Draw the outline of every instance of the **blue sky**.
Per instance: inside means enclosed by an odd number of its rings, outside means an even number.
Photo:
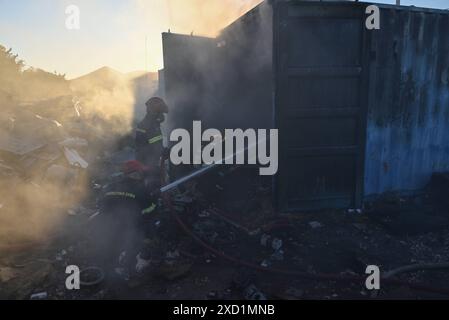
[[[214,33],[232,21],[234,16],[261,0],[0,0],[0,44],[12,48],[28,65],[67,74],[69,78],[81,75],[106,65],[124,72],[139,70],[156,70],[162,66],[161,32],[167,31],[169,27],[174,32],[189,33],[194,30],[196,34]],[[71,4],[79,5],[81,12],[81,31],[70,31],[65,28],[65,8]],[[438,8],[449,8],[449,0],[402,0],[402,4]],[[395,0],[380,0],[375,2],[394,4]]]
[[[158,32],[151,32],[152,25],[148,22],[148,32],[143,31],[146,27],[140,24],[146,19],[138,11],[134,1],[112,0],[19,0],[15,1],[7,0],[0,0],[0,44],[13,48],[29,65],[43,68],[49,71],[57,71],[61,73],[67,73],[69,77],[83,74],[105,65],[126,71],[141,70],[145,68],[145,37],[151,37],[152,43],[158,43],[161,39],[158,35],[164,26],[162,22],[157,26]],[[65,22],[66,18],[65,9],[70,4],[79,5],[81,12],[81,29],[77,31],[70,31],[65,28]],[[155,69],[161,64],[158,53],[161,47],[152,48],[153,61],[147,61],[148,68]]]

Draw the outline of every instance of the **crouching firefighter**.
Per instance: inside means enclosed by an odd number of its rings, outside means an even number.
[[[139,254],[142,249],[145,232],[144,222],[146,217],[156,212],[159,193],[158,185],[154,184],[154,179],[150,177],[157,174],[149,167],[144,165],[138,161],[128,161],[123,166],[122,170],[123,174],[123,178],[107,187],[100,202],[100,214],[99,225],[96,229],[98,236],[96,241],[102,255],[101,259],[108,273],[114,273],[126,278],[135,270],[136,263],[139,259]]]
[[[161,129],[161,123],[165,121],[165,114],[168,113],[168,107],[162,99],[157,97],[153,97],[146,103],[147,113],[145,117],[138,125],[136,131],[136,159],[145,165],[157,168],[160,164],[160,160],[164,153],[163,141],[163,137]]]

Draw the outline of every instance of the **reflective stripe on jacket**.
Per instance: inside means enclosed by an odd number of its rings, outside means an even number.
[[[143,210],[142,211],[142,215],[148,214],[152,212],[156,209],[157,205],[153,203],[151,203],[153,204],[149,207]]]
[[[149,145],[150,144],[153,144],[163,140],[163,136],[161,135],[157,135],[159,136],[156,136],[148,140]]]
[[[126,192],[107,192],[105,195],[109,197],[114,197],[112,196],[119,197],[123,197],[127,198],[136,199],[136,195],[132,193]]]

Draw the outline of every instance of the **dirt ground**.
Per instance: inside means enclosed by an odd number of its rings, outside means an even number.
[[[445,299],[449,296],[410,288],[405,283],[420,283],[432,288],[449,288],[449,273],[445,270],[428,270],[401,274],[396,278],[403,283],[392,285],[381,283],[381,290],[375,294],[366,290],[364,281],[311,280],[291,272],[315,275],[324,273],[339,277],[364,276],[367,265],[378,265],[382,273],[402,266],[420,263],[439,263],[449,261],[448,210],[434,207],[431,199],[427,194],[405,199],[395,195],[390,195],[367,207],[363,211],[341,210],[307,213],[277,214],[271,206],[270,182],[261,180],[244,169],[228,168],[205,177],[172,196],[173,207],[162,206],[160,210],[148,219],[149,231],[145,240],[159,257],[159,264],[149,268],[143,275],[128,279],[108,274],[100,284],[93,286],[82,286],[80,290],[68,291],[65,286],[67,265],[76,265],[83,269],[96,265],[92,250],[92,217],[98,209],[96,205],[99,187],[112,172],[99,163],[103,170],[95,170],[97,177],[93,178],[91,196],[82,204],[66,213],[64,221],[51,236],[41,242],[0,251],[0,299],[29,299],[33,294],[46,292],[45,299],[295,299]],[[183,222],[189,231],[202,241],[202,246],[180,226],[176,216]],[[223,253],[234,261],[227,259],[217,253]],[[274,269],[281,272],[265,272]]]

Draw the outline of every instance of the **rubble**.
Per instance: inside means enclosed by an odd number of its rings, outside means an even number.
[[[89,145],[87,140],[82,138],[74,137],[72,138],[68,138],[63,141],[59,142],[59,145],[63,147],[72,148],[87,148],[88,146]]]
[[[245,290],[245,299],[247,300],[262,301],[267,300],[266,296],[253,284],[250,284]]]
[[[50,183],[60,182],[69,186],[74,184],[75,181],[78,173],[75,169],[70,168],[60,165],[59,165],[54,164],[49,167],[45,173],[44,177],[44,181],[46,181]]]
[[[97,267],[89,267],[80,271],[80,285],[83,287],[92,287],[96,286],[100,284],[104,281],[105,277],[104,271],[101,269]]]
[[[64,147],[64,153],[66,158],[70,165],[77,167],[80,167],[84,169],[87,169],[88,165],[87,161],[86,161],[80,156],[76,150],[67,148],[68,147]]]
[[[351,208],[347,210],[347,213],[350,214],[362,214],[363,212],[363,210],[361,209],[353,209]]]
[[[322,224],[321,223],[316,221],[313,221],[309,223],[309,226],[313,229],[321,228],[322,226]]]
[[[41,293],[36,293],[31,295],[30,300],[44,300],[48,298],[48,293],[46,292],[39,292]]]
[[[276,238],[272,238],[272,236],[267,234],[263,234],[260,241],[261,241],[261,245],[265,247],[270,247],[274,250],[277,251],[281,249],[283,244],[283,241],[280,239]]]
[[[0,267],[0,283],[5,283],[17,277],[18,275],[16,271],[12,268],[6,267]]]
[[[0,137],[0,171],[3,176],[24,175],[30,176],[30,174],[41,176],[50,175],[58,171],[55,175],[60,174],[64,179],[65,175],[62,168],[64,164],[59,162],[60,157],[65,156],[69,165],[76,166],[85,169],[88,167],[87,161],[82,157],[77,149],[84,150],[88,147],[88,142],[85,138],[71,137],[69,132],[65,129],[63,124],[58,121],[33,113],[33,109],[40,109],[46,102],[40,102],[34,106],[29,104],[25,110],[16,109],[15,114],[9,119],[10,127]],[[78,121],[74,118],[63,117],[67,121]],[[51,100],[47,106],[47,110],[51,109]],[[72,108],[70,104],[65,108]]]
[[[304,296],[304,291],[302,290],[290,287],[286,290],[284,295],[284,299],[291,300],[295,300],[302,299]]]
[[[18,265],[14,265],[10,263],[8,267],[0,267],[0,272],[4,281],[0,281],[0,299],[9,299],[13,298],[18,299],[29,299],[32,294],[43,292],[48,287],[50,282],[53,281],[51,276],[54,270],[49,260],[41,259],[37,259],[33,254],[24,258],[27,260],[21,262],[22,264]]]
[[[333,282],[297,282],[291,276],[280,274],[273,275],[272,270],[300,271],[312,274],[327,273],[356,276],[363,274],[365,264],[381,265],[384,270],[393,270],[404,265],[427,262],[438,263],[449,260],[449,239],[447,232],[434,230],[418,235],[393,235],[385,222],[380,223],[374,212],[382,212],[386,222],[411,208],[411,201],[399,196],[388,196],[382,205],[375,205],[363,211],[352,209],[335,213],[331,211],[323,213],[317,222],[315,214],[301,213],[279,216],[270,205],[271,189],[259,181],[248,183],[246,189],[251,188],[251,192],[234,196],[231,192],[242,193],[238,188],[239,171],[234,168],[231,173],[223,173],[210,177],[211,183],[202,189],[200,182],[193,187],[186,186],[187,192],[179,192],[177,183],[169,185],[173,206],[193,234],[204,242],[209,248],[197,244],[191,236],[182,233],[178,224],[163,206],[161,212],[148,217],[149,236],[146,242],[150,255],[137,255],[133,267],[140,276],[137,297],[169,298],[233,299],[264,300],[273,297],[284,299],[323,298],[338,299],[363,297],[360,288],[347,285],[336,286]],[[0,179],[10,182],[14,179],[37,187],[46,183],[61,185],[70,193],[70,187],[78,184],[80,176],[100,165],[102,169],[89,179],[89,196],[85,202],[69,206],[62,211],[70,228],[60,230],[64,234],[42,251],[51,262],[34,261],[29,265],[19,259],[20,268],[0,261],[0,296],[28,299],[34,293],[46,292],[48,297],[61,299],[82,298],[108,299],[127,296],[125,292],[111,294],[117,284],[100,269],[90,269],[96,260],[87,254],[94,245],[79,226],[94,226],[100,213],[97,202],[102,190],[113,181],[122,177],[116,173],[121,162],[134,156],[134,150],[128,146],[91,155],[93,144],[87,135],[68,129],[72,127],[67,118],[53,123],[48,115],[32,120],[42,122],[59,132],[54,139],[42,140],[42,144],[17,148],[18,153],[2,149],[0,163]],[[63,286],[64,267],[73,262],[82,268],[84,287],[92,287],[68,294]],[[426,272],[403,273],[400,278],[449,283],[446,275],[436,281]],[[128,287],[134,286],[133,276],[125,268],[117,269]],[[254,265],[257,278],[239,269],[242,265]],[[245,278],[235,282],[232,276],[235,271]],[[7,210],[8,198],[2,194],[3,210]],[[233,258],[233,263],[228,263],[222,254]],[[24,278],[27,284],[21,281],[25,271],[32,275]],[[388,297],[391,291],[385,290],[380,297]],[[215,196],[204,196],[204,188]],[[56,268],[58,276],[54,279],[51,275]],[[31,169],[39,174],[26,175]],[[315,232],[325,227],[327,232]],[[20,288],[13,294],[11,288]],[[17,116],[14,127],[19,124]]]
[[[141,257],[141,254],[140,254],[136,257],[137,259],[137,263],[135,267],[137,273],[141,273],[147,269],[151,264],[151,260],[146,260]]]

